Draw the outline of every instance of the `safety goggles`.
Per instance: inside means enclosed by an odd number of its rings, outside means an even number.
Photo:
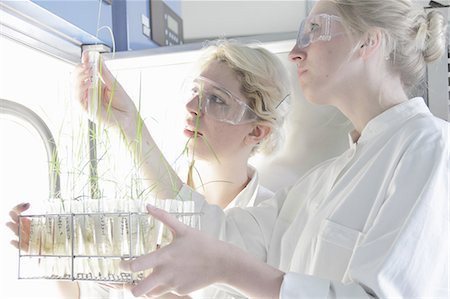
[[[221,86],[217,83],[205,77],[199,76],[189,82],[185,89],[188,94],[188,100],[190,101],[197,97],[199,110],[211,117],[219,121],[229,123],[234,125],[248,123],[257,120],[258,118],[257,114],[242,100],[235,96],[229,91]]]
[[[339,25],[341,21],[341,18],[337,16],[325,14],[318,14],[307,18],[301,22],[297,37],[297,46],[300,48],[304,48],[308,47],[312,43],[318,41],[330,41],[334,37],[340,35],[345,34],[343,27]]]

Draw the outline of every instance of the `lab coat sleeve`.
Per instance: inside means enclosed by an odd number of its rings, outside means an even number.
[[[109,289],[106,287],[96,283],[92,282],[79,281],[78,283],[79,289],[79,299],[100,298],[109,298]]]
[[[329,281],[310,276],[292,273],[287,273],[284,278],[279,298],[309,298],[313,297],[328,298],[366,297],[391,298],[448,298],[449,236],[449,144],[442,140],[430,140],[409,148],[402,156],[394,170],[384,203],[379,210],[376,218],[371,226],[358,242],[347,269],[348,283]]]
[[[256,207],[250,207],[245,209],[239,208],[233,208],[229,209],[225,212],[219,207],[215,205],[211,205],[206,202],[202,195],[194,191],[185,184],[179,192],[179,198],[193,200],[195,203],[195,212],[201,213],[200,229],[204,232],[226,242],[230,243],[243,249],[263,261],[267,261],[267,250],[278,214],[286,196],[287,190],[283,190],[274,195],[274,197],[262,202]]]

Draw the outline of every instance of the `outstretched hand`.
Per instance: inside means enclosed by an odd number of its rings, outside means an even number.
[[[10,228],[17,237],[19,236],[19,220],[20,222],[20,249],[24,251],[28,251],[30,234],[30,220],[24,217],[19,217],[20,214],[29,209],[30,205],[29,203],[23,203],[14,207],[9,213],[10,217],[12,221],[6,223],[6,226]],[[19,248],[19,240],[13,239],[10,243],[17,248]]]
[[[152,273],[141,281],[135,286],[131,290],[134,296],[138,297],[144,294],[149,297],[157,297],[172,292],[178,295],[184,295],[213,283],[223,281],[224,267],[221,263],[222,252],[227,249],[228,244],[212,238],[203,233],[185,225],[177,220],[176,218],[163,210],[147,205],[148,213],[163,223],[172,231],[173,239],[172,243],[160,249],[131,261],[124,261],[121,266],[125,270],[135,272],[142,271],[148,269],[153,269]]]
[[[93,121],[100,121],[109,125],[121,128],[126,131],[131,126],[135,126],[138,119],[138,114],[135,105],[123,88],[109,70],[101,57],[99,60],[99,70],[94,70],[90,64],[88,53],[84,52],[82,56],[82,63],[75,68],[75,96],[83,108],[91,117]],[[97,72],[100,79],[100,104],[97,108],[97,111],[91,111],[95,105],[89,102],[89,89],[92,83],[93,72]]]

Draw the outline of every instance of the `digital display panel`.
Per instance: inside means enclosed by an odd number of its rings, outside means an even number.
[[[174,18],[169,15],[167,15],[167,27],[176,34],[178,35],[179,34],[178,29],[178,23]]]

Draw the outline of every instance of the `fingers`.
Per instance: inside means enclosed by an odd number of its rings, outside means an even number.
[[[27,210],[30,206],[30,204],[28,203],[21,203],[23,204],[16,205],[9,213],[9,215],[14,222],[19,222],[19,215],[23,212]]]
[[[132,294],[136,297],[139,297],[145,294],[150,297],[160,296],[168,293],[171,291],[169,287],[162,282],[169,280],[165,276],[161,274],[155,275],[152,273],[146,277],[146,278],[139,282],[136,286],[131,289]]]
[[[15,222],[18,223],[19,221],[19,217],[17,213],[18,212],[16,212],[13,210],[12,209],[9,213],[10,218]]]
[[[110,84],[114,81],[114,77],[106,66],[103,58],[100,54],[99,59],[99,65],[97,70],[92,70],[92,66],[91,62],[89,60],[89,51],[84,51],[82,54],[82,64],[78,65],[83,69],[90,69],[92,74],[92,71],[96,71],[103,82],[103,83]]]
[[[77,82],[82,82],[89,81],[86,79],[90,79],[92,76],[92,67],[88,64],[81,63],[76,66],[73,72],[73,77],[76,81]]]
[[[8,222],[7,221],[6,226],[12,230],[10,231],[14,231],[12,232],[17,236],[19,235],[19,231],[18,222]]]
[[[102,56],[100,56],[99,63],[101,63],[97,70],[94,70],[89,60],[89,51],[85,51],[82,55],[82,63],[78,65],[75,69],[75,78],[77,93],[77,97],[80,102],[86,111],[88,107],[88,92],[89,88],[92,84],[93,72],[97,73],[100,79],[103,89],[109,90],[115,80],[115,79],[109,71],[105,64],[103,62]]]
[[[20,238],[21,238],[20,246],[22,250],[27,251],[28,249],[29,238],[30,228],[30,220],[26,218],[22,217],[21,219],[20,217],[20,232],[19,231],[19,221],[15,222],[7,222],[6,225],[16,236]],[[19,248],[19,241],[17,240],[13,240],[10,242],[14,247]],[[10,213],[14,213],[12,210]]]
[[[85,108],[86,102],[88,97],[87,96],[89,87],[91,84],[92,70],[93,69],[88,66],[80,64],[76,67],[74,77],[74,81],[75,95],[77,100],[82,104],[83,108]]]
[[[76,86],[79,88],[88,87],[91,85],[92,81],[92,68],[90,67],[86,67],[88,68],[83,68],[76,71],[79,73],[77,73],[75,78],[76,82]]]
[[[109,70],[106,65],[102,56],[100,59],[101,66],[100,64],[99,75],[99,76],[103,82],[105,84],[111,87],[116,79],[115,78]]]
[[[81,105],[86,109],[88,108],[87,103],[88,105],[88,96],[89,88],[91,84],[90,77],[83,77],[79,79],[79,83],[77,93],[77,98]]]
[[[156,267],[161,259],[160,257],[161,255],[162,249],[145,255],[140,256],[133,260],[126,260],[120,262],[120,268],[124,270],[124,271],[133,272],[137,272],[145,270]]]
[[[180,236],[181,235],[185,232],[188,227],[181,222],[175,217],[167,212],[161,209],[157,208],[152,205],[148,204],[147,207],[148,213],[158,220],[165,224],[176,236]]]
[[[25,211],[30,207],[30,203],[22,203],[20,204],[15,206],[12,210],[17,212],[20,213],[24,212]]]
[[[83,64],[88,64],[89,62],[89,55],[88,51],[83,51],[81,59]]]
[[[11,240],[10,243],[12,245],[18,249],[19,249],[19,241],[15,240]]]

